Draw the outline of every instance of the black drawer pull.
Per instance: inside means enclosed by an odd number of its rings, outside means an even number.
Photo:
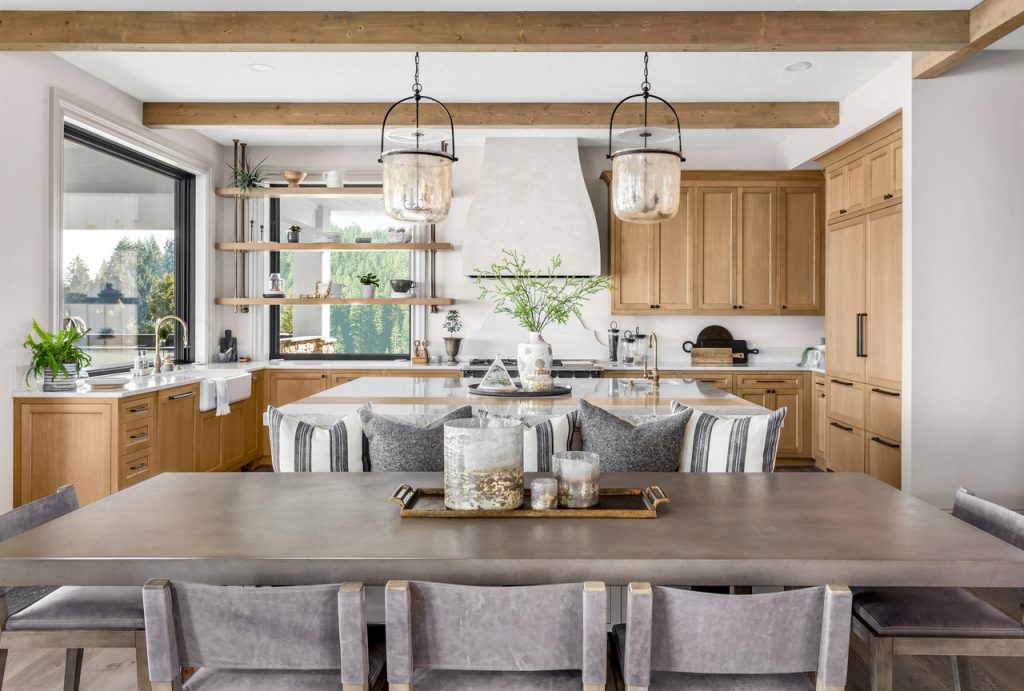
[[[144,462],[129,467],[129,471],[134,471],[147,468],[148,464]]]
[[[195,391],[189,391],[181,393],[172,395],[168,397],[168,401],[172,401],[190,397],[195,396]]]
[[[897,392],[893,392],[882,390],[878,388],[872,388],[871,392],[891,397],[900,398],[901,394]]]
[[[146,432],[136,434],[128,436],[130,437],[128,438],[134,440],[137,439],[142,439],[148,437],[148,433]]]
[[[849,387],[853,387],[854,386],[852,382],[847,382],[839,380],[831,379],[831,383],[837,384]]]
[[[146,405],[139,406],[137,407],[131,408],[127,411],[131,414],[135,414],[143,412],[147,412],[149,409],[149,405]]]
[[[900,445],[888,442],[878,437],[872,437],[871,441],[893,449],[900,449]]]
[[[775,379],[771,380],[762,380],[758,379],[760,380],[755,380],[757,384],[758,383],[786,383],[787,380],[780,379],[776,380]]]
[[[844,431],[851,432],[853,431],[853,428],[842,425],[836,422],[831,422],[830,425]]]

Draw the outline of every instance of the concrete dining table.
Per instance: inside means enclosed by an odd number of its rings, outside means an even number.
[[[599,580],[615,586],[638,580],[663,584],[793,586],[830,583],[855,585],[1024,587],[1024,552],[937,509],[865,475],[801,473],[757,474],[640,473],[602,476],[602,485],[612,487],[660,486],[669,499],[654,519],[599,518],[443,519],[400,516],[400,507],[388,500],[402,482],[420,488],[442,486],[441,473],[203,474],[162,474],[0,544],[0,583],[7,585],[89,584],[138,586],[155,577],[221,584],[280,585],[356,581],[380,585],[391,579],[416,579],[471,584],[526,584]]]

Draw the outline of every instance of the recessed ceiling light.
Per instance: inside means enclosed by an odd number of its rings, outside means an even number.
[[[789,64],[784,68],[788,71],[795,72],[801,72],[809,69],[812,67],[812,63],[807,61],[800,61]]]
[[[254,63],[249,65],[250,69],[256,72],[266,73],[275,71],[275,68],[271,65],[259,63]]]

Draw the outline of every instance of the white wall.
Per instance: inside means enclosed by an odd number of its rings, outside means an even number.
[[[683,357],[681,345],[684,340],[693,340],[702,327],[717,323],[730,329],[736,338],[745,338],[756,347],[774,347],[797,348],[815,344],[824,333],[824,317],[714,317],[704,316],[630,317],[616,316],[620,330],[640,326],[643,332],[656,331],[664,347],[662,358]],[[438,240],[455,243],[456,251],[437,255],[438,294],[455,299],[465,325],[463,333],[469,337],[464,345],[464,354],[474,354],[473,334],[492,311],[489,303],[477,300],[477,290],[471,279],[464,277],[459,249],[482,158],[483,146],[458,147],[459,160],[454,169],[454,196],[450,216],[438,226]],[[315,170],[375,167],[379,150],[372,147],[253,147],[248,154],[251,160],[267,159],[268,170],[292,168]],[[686,148],[687,169],[776,169],[776,146],[758,147]],[[602,236],[603,254],[607,266],[607,187],[598,177],[607,168],[606,149],[586,147],[581,150],[581,163]],[[266,337],[262,328],[253,328],[259,317],[234,314],[227,308],[221,308],[220,328],[231,328],[238,337],[241,354],[258,351]],[[594,297],[584,310],[583,321],[586,327],[603,335],[611,319],[609,295],[605,293]],[[439,349],[444,334],[441,329],[443,313],[427,316],[427,339]],[[220,258],[221,271],[231,272],[230,256]],[[569,357],[581,354],[560,352],[558,356]],[[264,280],[262,273],[256,279],[257,288]]]
[[[51,88],[56,87],[132,123],[141,123],[141,103],[51,54],[6,52],[0,54],[0,216],[0,237],[4,251],[3,271],[7,293],[3,314],[5,327],[0,336],[0,513],[12,505],[12,479],[13,415],[11,391],[23,383],[15,380],[15,368],[29,361],[22,344],[34,318],[49,327],[51,290],[50,245],[51,192],[50,188]],[[188,132],[162,132],[159,137],[179,144],[202,157],[211,159],[220,156],[220,147],[204,137]]]
[[[1019,510],[1024,509],[1024,409],[1016,399],[1017,387],[1024,383],[1024,360],[1018,352],[1024,338],[1024,108],[1024,51],[982,51],[956,70],[939,79],[913,82],[912,146],[912,175],[915,240],[912,246],[913,339],[909,361],[914,388],[913,415],[909,428],[913,445],[910,492],[941,507],[950,507],[952,494],[959,485],[975,489],[979,494]]]

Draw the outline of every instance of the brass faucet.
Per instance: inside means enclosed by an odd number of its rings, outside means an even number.
[[[162,365],[160,355],[160,329],[164,322],[171,320],[176,321],[180,324],[183,330],[183,335],[184,345],[187,349],[189,342],[188,327],[184,320],[174,315],[167,315],[157,319],[154,325],[155,343],[154,364],[155,372],[159,374]]]
[[[643,360],[643,375],[644,379],[651,379],[653,389],[660,387],[660,373],[658,367],[658,340],[656,334],[652,332],[648,337],[647,348],[653,348],[653,369],[648,373],[646,355]]]

